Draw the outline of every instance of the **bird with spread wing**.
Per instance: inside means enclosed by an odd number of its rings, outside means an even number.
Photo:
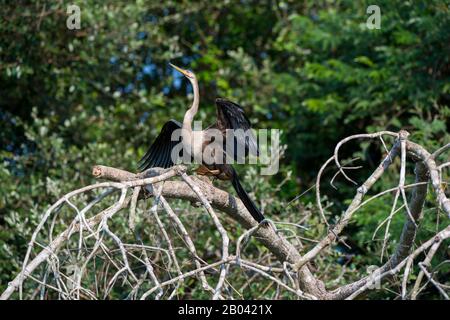
[[[165,123],[160,133],[143,157],[140,161],[140,171],[155,167],[168,168],[180,163],[181,159],[200,159],[201,166],[196,171],[198,175],[212,176],[222,180],[230,180],[237,194],[254,219],[259,223],[265,219],[262,213],[251,199],[240,183],[237,173],[231,164],[227,163],[230,158],[237,161],[250,154],[260,156],[256,138],[251,131],[251,124],[242,107],[226,99],[217,98],[215,102],[217,109],[217,118],[215,123],[204,130],[200,131],[192,131],[192,122],[199,109],[199,88],[197,79],[194,72],[169,64],[185,76],[190,82],[193,88],[193,102],[191,106],[186,112],[182,123],[172,119]],[[213,161],[204,159],[204,152],[217,140],[217,132],[222,135],[220,143],[215,145],[213,156]],[[175,147],[182,145],[181,152],[174,152]],[[230,130],[237,132],[237,134],[229,135]],[[177,131],[181,132],[177,135],[173,133]],[[243,150],[243,154],[239,152],[236,150]]]

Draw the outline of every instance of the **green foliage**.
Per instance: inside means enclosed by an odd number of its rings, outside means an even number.
[[[30,235],[46,208],[64,193],[93,182],[90,173],[91,165],[102,164],[134,170],[138,160],[168,118],[179,119],[189,103],[186,93],[190,91],[189,85],[168,67],[168,61],[188,67],[198,73],[203,104],[198,119],[209,120],[214,113],[213,101],[218,95],[229,98],[244,106],[256,128],[279,128],[284,130],[283,140],[288,147],[278,175],[271,177],[259,177],[254,170],[248,170],[247,188],[253,187],[253,194],[268,215],[282,221],[298,222],[307,216],[308,228],[307,237],[317,238],[326,231],[313,204],[314,196],[310,191],[286,209],[287,202],[310,187],[321,164],[332,154],[336,142],[350,134],[380,130],[408,129],[413,140],[432,150],[449,142],[450,90],[450,18],[448,1],[379,1],[382,17],[381,30],[369,30],[366,26],[368,1],[226,1],[222,2],[200,1],[116,1],[107,3],[91,0],[76,1],[82,13],[80,30],[68,30],[66,25],[68,1],[2,1],[0,17],[0,116],[2,129],[0,135],[0,291],[18,270]],[[350,265],[349,280],[365,273],[364,266],[377,263],[381,248],[380,243],[370,241],[377,223],[385,218],[391,207],[387,196],[373,202],[358,213],[347,234],[357,252]],[[377,164],[384,152],[382,145],[363,142],[344,148],[341,158],[348,159],[359,156],[366,166],[355,175],[360,183]],[[324,184],[322,192],[333,205],[328,212],[330,219],[339,214],[353,194],[353,188],[338,177],[338,193]],[[317,262],[317,268],[323,271],[327,263],[333,266],[322,277],[327,283],[340,274],[342,266],[336,262],[342,253],[330,251],[331,256]],[[398,239],[404,212],[399,212],[392,223],[391,238]],[[383,178],[373,191],[384,190],[397,181],[397,174]],[[202,242],[211,237],[207,220],[199,221],[199,237]],[[262,285],[249,289],[248,298],[262,289]],[[430,228],[436,222],[431,218],[424,223]],[[237,234],[243,231],[231,223]],[[179,204],[186,211],[189,204]]]

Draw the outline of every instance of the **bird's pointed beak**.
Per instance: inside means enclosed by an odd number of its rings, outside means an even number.
[[[169,65],[181,73],[185,76],[187,76],[187,74],[186,70],[183,69],[176,66],[171,63],[169,63]]]

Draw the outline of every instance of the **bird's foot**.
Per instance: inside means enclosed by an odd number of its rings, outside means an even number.
[[[209,169],[202,165],[196,170],[196,178],[203,182],[210,184],[212,184],[212,183],[208,176],[211,174],[209,174],[210,170]]]
[[[206,167],[207,166],[201,165],[200,167],[196,169],[196,171],[197,175],[202,176],[215,176],[219,174],[220,174],[220,170],[211,170]]]

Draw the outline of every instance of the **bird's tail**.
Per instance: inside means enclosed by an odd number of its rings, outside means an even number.
[[[249,197],[246,191],[245,191],[240,183],[239,179],[236,172],[233,167],[233,173],[232,184],[238,195],[249,212],[255,220],[259,223],[266,218],[263,215],[253,202]]]

